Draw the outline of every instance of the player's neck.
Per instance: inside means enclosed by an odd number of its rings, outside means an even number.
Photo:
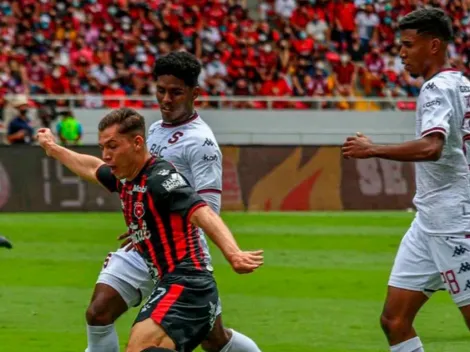
[[[423,77],[426,81],[430,79],[437,74],[442,71],[447,69],[452,68],[450,64],[447,60],[444,60],[444,61],[437,63],[431,66],[428,70],[423,76]]]
[[[194,116],[195,111],[193,108],[190,112],[186,113],[181,117],[175,120],[169,121],[165,121],[164,119],[164,123],[168,125],[178,125],[183,123],[189,120]]]
[[[129,175],[125,177],[127,181],[132,181],[140,174],[142,170],[147,164],[147,163],[151,157],[152,158],[151,153],[147,152],[143,154],[138,156],[135,161],[134,166],[130,171]]]

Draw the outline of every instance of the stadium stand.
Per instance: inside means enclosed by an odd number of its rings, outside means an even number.
[[[469,73],[470,35],[469,1],[415,0],[266,0],[257,2],[257,11],[247,11],[251,1],[225,0],[12,0],[0,2],[0,108],[5,105],[4,94],[56,94],[83,95],[84,99],[74,105],[87,108],[116,107],[121,103],[109,97],[153,95],[151,68],[156,58],[173,50],[187,50],[198,56],[205,67],[199,81],[205,96],[341,97],[346,96],[412,97],[417,95],[421,82],[404,73],[398,54],[397,21],[405,14],[419,6],[441,6],[454,17],[455,41],[451,46],[450,54],[453,66]],[[281,101],[272,103],[272,108],[308,108],[317,103],[323,108],[351,108],[347,102],[319,103]],[[267,103],[254,101],[230,103],[232,108],[265,108]],[[136,108],[156,106],[153,101],[129,100],[124,104]],[[202,102],[204,107],[218,107],[217,102]],[[402,109],[413,109],[413,104],[403,103]]]

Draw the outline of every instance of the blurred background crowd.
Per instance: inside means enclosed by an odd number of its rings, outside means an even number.
[[[398,19],[418,6],[435,6],[445,8],[454,20],[455,40],[450,49],[451,62],[458,69],[469,73],[470,35],[469,0],[264,0],[260,1],[238,0],[0,0],[0,109],[5,103],[5,94],[62,94],[83,95],[84,99],[74,105],[89,108],[116,107],[121,103],[108,97],[154,95],[151,76],[152,66],[157,58],[173,50],[187,50],[196,55],[205,67],[199,80],[205,96],[290,96],[305,97],[348,96],[412,97],[417,95],[422,82],[404,72],[399,56]],[[311,104],[304,102],[279,102],[273,104],[272,108],[310,108]],[[235,108],[265,108],[265,102],[241,102],[230,105]],[[157,107],[153,101],[128,100],[125,105],[135,107]],[[203,102],[206,107],[218,107],[217,102]],[[333,107],[349,108],[345,101]],[[324,102],[322,108],[332,107]]]

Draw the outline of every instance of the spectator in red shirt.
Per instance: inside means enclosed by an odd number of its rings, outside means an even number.
[[[122,97],[126,96],[126,92],[121,88],[119,83],[117,80],[113,79],[110,83],[109,87],[108,87],[104,90],[102,94],[103,94],[104,105],[109,108],[113,109],[118,108],[123,104],[125,103],[120,100],[113,100],[108,98],[113,97]]]
[[[340,63],[334,66],[333,81],[334,79],[334,86],[336,93],[342,96],[351,96],[353,92],[353,88],[356,77],[356,67],[347,53],[343,53],[340,57]]]
[[[292,91],[284,77],[282,77],[276,70],[269,79],[267,79],[262,85],[260,91],[257,93],[262,96],[277,96],[275,97],[290,96],[292,93]],[[287,108],[290,104],[285,101],[276,101],[271,104],[274,109],[282,109]]]
[[[385,67],[385,63],[383,59],[380,54],[380,50],[378,47],[374,47],[371,53],[366,55],[365,60],[365,66],[364,89],[366,95],[371,95],[373,90],[373,89],[377,90],[377,94],[382,97],[382,90],[384,83],[382,77]]]

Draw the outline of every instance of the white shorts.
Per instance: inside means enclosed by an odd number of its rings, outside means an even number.
[[[401,242],[392,270],[389,281],[389,286],[422,292],[429,296],[437,290],[448,290],[457,306],[462,307],[470,304],[470,238],[463,236],[456,237],[432,236],[421,230],[414,221]]]
[[[145,262],[137,252],[132,250],[127,252],[123,249],[119,249],[115,252],[109,253],[105,260],[104,264],[98,278],[97,283],[101,283],[110,286],[116,290],[124,300],[129,308],[137,306],[152,293],[155,284],[151,277]],[[220,297],[215,315],[220,315],[222,311]]]

